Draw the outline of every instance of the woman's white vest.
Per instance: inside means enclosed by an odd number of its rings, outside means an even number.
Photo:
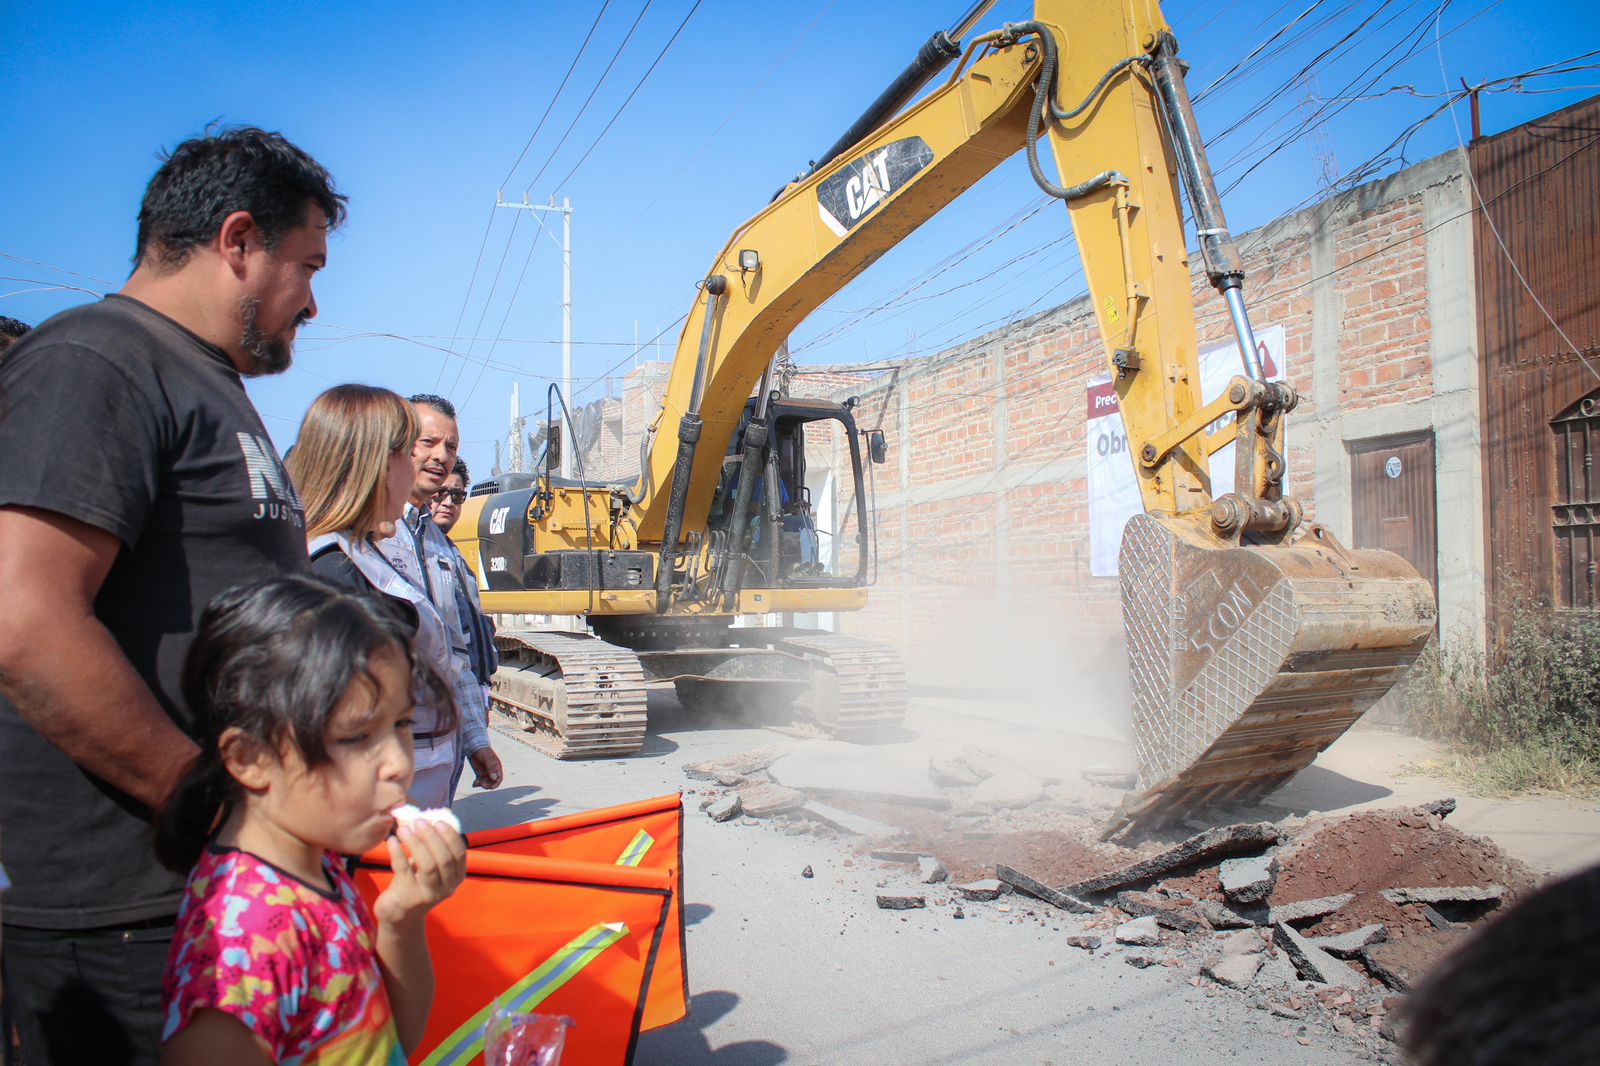
[[[336,545],[376,591],[411,604],[418,614],[418,626],[413,645],[415,650],[448,685],[456,673],[451,644],[442,618],[421,587],[421,575],[414,573],[416,563],[398,552],[394,558],[380,552],[367,540],[354,538],[344,531],[337,531],[312,538],[307,547],[313,557],[329,545]],[[456,757],[456,731],[445,737],[425,739],[438,730],[438,712],[433,694],[419,690],[414,696],[416,703],[413,730],[415,737],[415,769],[420,770],[453,762]]]

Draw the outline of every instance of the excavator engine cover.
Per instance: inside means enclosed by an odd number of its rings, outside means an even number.
[[[1136,825],[1150,829],[1217,802],[1244,802],[1264,796],[1310,763],[1404,675],[1434,631],[1436,612],[1431,586],[1406,561],[1388,551],[1343,549],[1323,528],[1310,523],[1299,538],[1282,544],[1234,546],[1215,538],[1195,520],[1145,512],[1132,517],[1124,532],[1119,564],[1125,629],[1132,668],[1133,728],[1142,795],[1131,796],[1112,832]]]

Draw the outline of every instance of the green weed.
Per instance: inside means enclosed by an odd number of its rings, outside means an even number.
[[[1417,733],[1449,744],[1450,756],[1425,770],[1459,778],[1493,793],[1511,794],[1542,790],[1585,793],[1600,788],[1600,614],[1584,611],[1553,615],[1524,612],[1511,619],[1492,663],[1469,651],[1429,646],[1402,685],[1399,696]]]

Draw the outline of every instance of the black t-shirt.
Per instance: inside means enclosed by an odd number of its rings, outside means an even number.
[[[56,315],[12,346],[0,368],[0,504],[45,508],[112,533],[123,545],[95,601],[95,612],[179,728],[192,732],[180,688],[182,666],[202,611],[214,596],[243,582],[307,567],[303,508],[227,354],[164,316],[127,297],[109,296],[103,302]],[[161,867],[153,856],[148,809],[81,769],[27,726],[8,702],[0,700],[0,855],[14,885],[2,902],[5,923],[48,928],[87,928],[132,922],[176,913],[184,878]]]

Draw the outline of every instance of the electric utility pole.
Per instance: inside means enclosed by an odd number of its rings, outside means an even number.
[[[571,334],[571,313],[572,309],[571,238],[572,212],[570,198],[564,198],[560,206],[556,206],[553,195],[548,205],[531,204],[525,196],[521,203],[506,202],[498,192],[496,207],[527,210],[539,213],[560,213],[563,217],[562,251],[563,255],[563,342],[561,395],[567,405],[572,405]],[[560,450],[560,472],[563,477],[572,477],[572,453],[577,441],[567,440],[572,435],[565,429],[561,429],[563,445]],[[559,408],[554,414],[559,424],[560,414]]]

